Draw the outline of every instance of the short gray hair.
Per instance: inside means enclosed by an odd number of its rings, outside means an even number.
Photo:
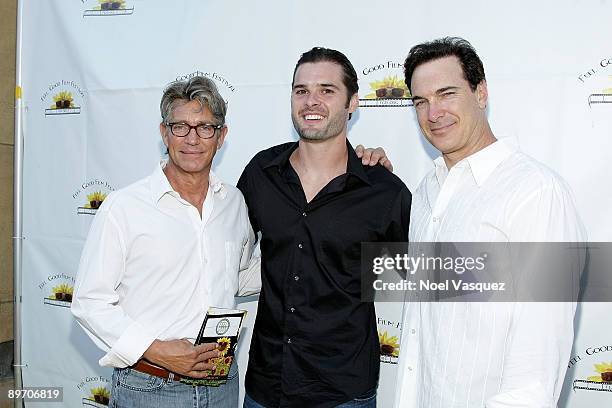
[[[160,104],[160,110],[163,123],[168,123],[171,119],[172,112],[179,101],[187,102],[195,100],[199,102],[202,107],[207,106],[217,122],[216,125],[224,125],[227,108],[226,103],[220,94],[215,84],[211,79],[201,76],[195,76],[187,80],[176,81],[169,84],[164,91]]]

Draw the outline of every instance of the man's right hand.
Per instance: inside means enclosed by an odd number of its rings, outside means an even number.
[[[217,343],[206,343],[195,346],[185,339],[168,341],[156,340],[150,345],[143,355],[145,359],[172,372],[185,376],[196,378],[205,378],[209,374],[205,371],[214,369],[214,364],[208,362],[210,358],[218,357],[219,353],[216,349],[218,347]]]
[[[360,144],[355,147],[355,152],[358,158],[362,158],[362,164],[365,165],[374,166],[377,164],[381,165],[391,172],[393,172],[393,166],[390,160],[386,155],[385,151],[382,147],[372,148],[366,148]]]

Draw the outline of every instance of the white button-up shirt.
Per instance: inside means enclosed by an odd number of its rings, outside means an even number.
[[[399,408],[448,408],[555,407],[561,390],[572,344],[575,303],[493,303],[471,302],[425,303],[411,302],[404,305],[400,359],[395,406]],[[448,171],[442,156],[435,160],[435,169],[425,177],[413,195],[409,240],[413,242],[579,242],[584,240],[584,232],[568,188],[563,180],[548,168],[519,151],[511,141],[500,140],[459,162]]]
[[[71,309],[80,324],[97,345],[106,352],[99,362],[101,366],[125,367],[135,363],[155,339],[166,340],[187,338],[193,342],[198,333],[209,306],[234,308],[234,295],[259,292],[259,258],[252,257],[254,237],[248,218],[246,206],[242,194],[235,187],[222,183],[211,171],[208,190],[203,206],[201,218],[197,208],[186,201],[172,188],[162,169],[166,163],[162,161],[151,175],[123,189],[109,194],[95,216],[81,257]]]

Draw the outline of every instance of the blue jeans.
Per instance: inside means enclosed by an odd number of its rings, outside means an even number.
[[[337,408],[376,408],[376,389],[374,389],[364,394],[364,395],[347,402],[341,404],[335,407]],[[260,404],[254,400],[247,394],[245,394],[243,408],[269,408],[271,407],[266,407]]]
[[[175,408],[237,408],[239,395],[239,380],[237,364],[235,361],[230,368],[227,383],[218,387],[194,386],[171,380],[166,380],[128,368],[120,369],[115,368],[113,372],[109,408],[160,408],[164,407]]]

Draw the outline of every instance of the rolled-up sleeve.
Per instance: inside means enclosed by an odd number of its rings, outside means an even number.
[[[78,322],[98,347],[107,353],[99,361],[100,365],[122,368],[134,364],[156,338],[156,333],[150,333],[144,326],[127,315],[121,306],[117,289],[125,269],[126,245],[120,228],[105,202],[99,210],[94,219],[83,250],[78,270],[71,310]]]

